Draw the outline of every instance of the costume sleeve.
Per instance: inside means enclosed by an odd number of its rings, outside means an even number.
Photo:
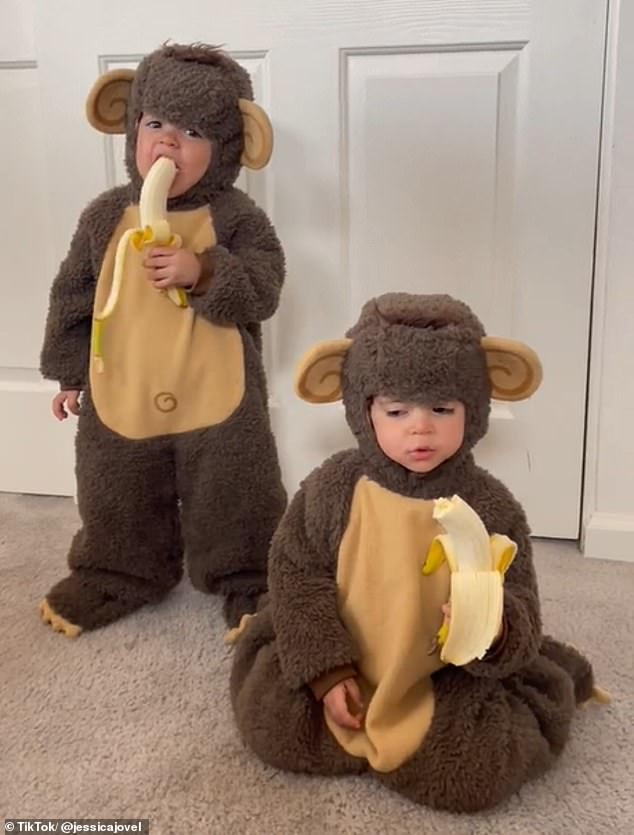
[[[358,671],[354,665],[343,665],[323,674],[309,683],[309,685],[316,699],[319,701],[335,686],[339,683],[349,678],[356,676]]]
[[[93,273],[87,216],[88,208],[81,216],[67,255],[60,267],[51,289],[44,341],[41,352],[40,369],[43,376],[48,379],[59,381],[61,389],[80,389],[85,386],[88,370],[91,328],[95,287],[95,278]]]
[[[304,483],[290,505],[273,539],[269,562],[269,582],[273,618],[282,673],[291,689],[312,684],[326,674],[344,667],[347,671],[358,662],[358,651],[339,617],[336,578],[338,547],[347,517],[352,485],[334,484],[317,469]]]
[[[282,248],[274,229],[266,214],[250,200],[243,196],[239,202],[236,198],[227,223],[225,210],[226,239],[222,236],[218,244],[201,255],[201,277],[190,298],[193,309],[199,314],[215,322],[227,322],[244,325],[265,320],[271,317],[277,308],[285,273],[285,261]]]
[[[537,583],[532,555],[532,548],[528,527],[522,517],[511,529],[498,532],[505,533],[516,542],[518,549],[516,556],[506,574],[504,586],[503,630],[500,638],[483,659],[466,665],[464,669],[475,676],[502,679],[521,669],[537,655],[541,641],[541,617]]]

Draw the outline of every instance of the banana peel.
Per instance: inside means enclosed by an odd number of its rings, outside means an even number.
[[[112,285],[107,301],[101,310],[94,316],[93,323],[91,351],[97,373],[104,372],[103,347],[104,322],[113,314],[118,301],[124,274],[126,255],[131,244],[137,251],[142,251],[145,247],[158,245],[178,248],[183,244],[180,236],[172,234],[167,216],[167,200],[170,188],[176,175],[176,167],[173,161],[165,157],[160,157],[152,166],[143,183],[139,204],[140,227],[126,231],[119,241],[116,249]],[[180,308],[187,308],[189,303],[186,292],[181,288],[172,287],[164,291],[171,302]]]

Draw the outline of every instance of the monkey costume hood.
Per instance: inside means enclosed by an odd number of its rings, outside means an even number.
[[[530,396],[540,384],[541,368],[536,354],[522,343],[486,336],[482,325],[466,305],[447,296],[418,296],[394,293],[368,301],[346,338],[318,344],[300,362],[296,380],[298,395],[313,403],[344,400],[347,419],[359,448],[338,453],[311,474],[300,487],[274,537],[269,564],[270,602],[238,632],[231,686],[237,725],[244,739],[261,758],[279,768],[324,773],[369,772],[415,801],[455,811],[471,811],[492,806],[550,764],[565,744],[575,704],[591,697],[593,684],[590,664],[578,653],[542,635],[539,602],[528,528],[523,511],[506,487],[475,464],[471,449],[487,430],[491,396],[512,401]],[[484,657],[460,667],[443,663],[435,638],[442,620],[441,606],[449,599],[449,572],[446,564],[431,576],[421,576],[426,553],[440,528],[432,517],[433,499],[458,495],[478,513],[488,532],[508,535],[519,548],[505,578],[503,626],[498,640]],[[457,399],[465,405],[465,439],[456,454],[428,474],[415,474],[385,456],[378,445],[369,419],[369,403],[378,395],[431,405]],[[365,711],[361,730],[336,726],[319,701],[335,684],[352,677],[360,684]]]
[[[426,309],[418,311],[406,294],[391,294],[365,304],[359,323],[349,331],[350,345],[343,367],[342,386],[347,419],[371,472],[393,490],[414,496],[427,497],[444,493],[442,485],[446,479],[454,483],[456,470],[470,463],[471,450],[487,431],[491,388],[486,358],[480,342],[485,335],[481,324],[465,305],[442,296],[428,298]],[[411,472],[387,459],[378,446],[369,418],[369,402],[377,392],[410,402],[441,403],[456,399],[464,403],[466,412],[464,441],[461,448],[451,461],[424,476]]]
[[[82,214],[69,251],[54,282],[41,361],[42,375],[60,382],[61,389],[83,389],[77,441],[78,502],[83,524],[68,555],[72,573],[49,592],[41,610],[45,619],[67,634],[102,626],[147,603],[159,601],[181,578],[185,553],[191,581],[198,589],[224,594],[226,618],[233,623],[266,587],[266,559],[271,536],[286,503],[267,407],[268,398],[261,353],[261,325],[277,308],[285,273],[284,253],[271,222],[249,196],[233,186],[242,166],[261,169],[272,155],[273,129],[264,111],[254,101],[248,73],[227,54],[211,46],[174,44],[160,48],[143,59],[136,70],[116,69],[100,77],[87,97],[86,112],[91,125],[106,134],[126,133],[126,162],[130,181],[100,194]],[[142,112],[182,129],[193,129],[212,143],[211,161],[204,175],[182,195],[168,199],[169,182],[149,203],[171,234],[164,242],[142,216],[140,201],[143,181],[136,167],[137,130]],[[188,248],[200,261],[200,279],[191,292],[157,292],[148,280],[143,247],[158,244]]]
[[[213,143],[212,162],[207,172],[186,194],[169,203],[170,209],[205,203],[213,193],[231,187],[237,178],[243,163],[242,157],[245,146],[245,130],[243,110],[256,114],[261,123],[261,130],[270,130],[263,115],[252,102],[253,96],[252,84],[248,72],[220,50],[197,47],[190,48],[173,44],[151,54],[141,62],[132,82],[126,122],[126,166],[135,195],[139,195],[143,182],[137,170],[135,158],[137,126],[142,113],[148,112],[176,125],[194,129]],[[260,162],[250,159],[251,167],[261,167]],[[201,102],[209,102],[209,107],[201,107]]]

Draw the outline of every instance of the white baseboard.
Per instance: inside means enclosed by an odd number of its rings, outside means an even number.
[[[585,527],[582,540],[582,552],[584,557],[631,562],[634,562],[634,517],[620,514],[600,513],[593,513]]]

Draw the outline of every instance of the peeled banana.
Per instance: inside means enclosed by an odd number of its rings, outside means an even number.
[[[451,617],[441,627],[437,636],[437,643],[442,646],[440,660],[460,666],[483,657],[494,641],[501,627],[503,610],[503,578],[517,551],[517,545],[507,537],[497,534],[490,536],[478,514],[460,496],[454,495],[451,499],[441,498],[434,501],[433,516],[445,531],[433,540],[422,569],[423,575],[431,575],[446,560],[451,573],[450,601],[451,605]]]
[[[167,217],[167,202],[169,191],[176,174],[176,164],[167,157],[160,157],[153,165],[145,178],[140,195],[139,208],[140,227],[126,231],[118,242],[115,258],[112,286],[107,300],[101,311],[95,315],[93,323],[92,340],[92,353],[94,358],[96,371],[101,374],[104,369],[102,347],[104,322],[114,312],[119,296],[124,273],[126,255],[130,243],[138,250],[142,250],[147,245],[158,245],[179,247],[182,242],[179,236],[172,235]],[[168,298],[179,307],[188,307],[187,294],[180,288],[168,288],[167,293]]]
[[[169,191],[176,174],[176,167],[173,161],[165,157],[160,157],[151,168],[143,184],[140,196],[139,211],[142,234],[141,243],[153,243],[161,245],[169,245],[171,237],[171,233],[166,214],[167,199]]]

